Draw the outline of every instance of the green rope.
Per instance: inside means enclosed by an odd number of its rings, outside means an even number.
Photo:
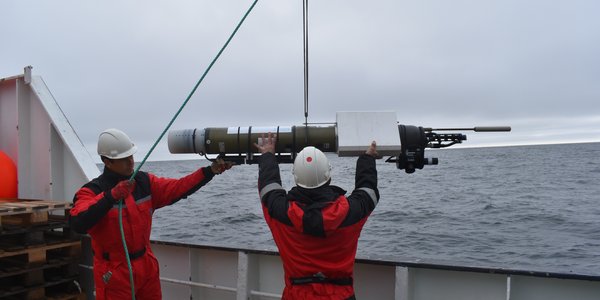
[[[174,122],[204,79],[207,74],[225,49],[228,45],[258,1],[259,0],[255,0],[252,4],[229,37],[226,42],[212,61],[178,110],[151,148],[147,153],[130,178],[129,181],[133,181],[138,172],[149,156]],[[133,273],[124,235],[121,215],[122,205],[122,200],[119,203],[119,219],[122,242],[129,270],[130,281],[132,297],[135,300],[135,292],[133,277]]]
[[[129,180],[132,180],[138,172],[141,167],[145,162],[158,143],[162,138],[186,105],[198,87],[212,67],[216,61],[230,42],[244,21],[259,0],[255,0],[251,6],[236,27],[226,42],[207,68],[202,76],[198,81],[184,102],[163,131],[157,140],[148,152],[140,164],[136,169]]]
[[[132,299],[135,300],[135,290],[133,276],[132,268],[128,249],[125,238],[122,219],[122,210],[123,200],[121,200],[120,199],[118,208],[119,226],[121,235],[121,239],[123,247],[125,254],[127,264],[129,271],[129,276],[131,289]]]

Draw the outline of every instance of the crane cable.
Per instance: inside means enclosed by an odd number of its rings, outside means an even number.
[[[308,62],[308,5],[308,0],[303,0],[303,42],[304,50],[303,54],[304,58],[304,111],[305,123],[307,126],[308,120]]]
[[[140,164],[137,167],[129,179],[129,182],[132,182],[143,164],[144,164],[149,156],[179,115],[199,86],[216,61],[228,45],[258,1],[259,0],[255,0],[240,21],[227,40],[205,71],[176,113],[153,145],[147,153]],[[129,271],[129,276],[132,298],[135,300],[135,292],[132,267],[126,242],[123,228],[122,215],[122,210],[123,200],[120,200],[118,205],[119,219],[119,224],[122,242]]]
[[[308,0],[303,0],[303,41],[304,73],[304,101],[305,133],[305,144],[308,145],[308,85],[309,84],[308,77],[309,73],[308,72],[308,32]]]

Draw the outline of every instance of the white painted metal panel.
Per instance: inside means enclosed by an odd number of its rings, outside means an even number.
[[[40,76],[31,76],[31,67],[27,67],[23,75],[0,79],[0,149],[15,161],[18,169],[18,194],[20,198],[63,200],[71,200],[76,190],[89,180],[99,175],[99,171],[93,160],[77,136]]]
[[[99,176],[100,172],[97,167],[91,156],[73,129],[62,111],[41,77],[37,76],[32,76],[31,85],[31,89],[37,99],[43,108],[49,119],[49,123],[38,125],[41,126],[49,126],[48,130],[54,130],[56,139],[52,143],[48,142],[51,154],[51,166],[56,166],[60,163],[63,170],[63,178],[59,181],[63,181],[64,191],[64,195],[55,192],[52,196],[58,199],[71,199],[75,191],[88,181],[95,177]],[[55,148],[51,145],[60,145]]]
[[[356,298],[359,299],[394,299],[395,295],[395,267],[387,265],[365,264],[359,264],[361,263],[355,265],[354,272],[354,283]]]
[[[5,153],[16,163],[18,159],[17,113],[16,78],[8,80],[6,79],[0,79],[0,149]]]
[[[174,279],[184,281],[189,281],[191,276],[190,253],[190,248],[180,247],[174,247],[158,244],[152,244],[152,250],[159,259],[160,277],[165,278]],[[185,285],[162,281],[161,284],[163,295],[169,295],[163,299],[190,299],[191,293],[191,287]]]
[[[569,279],[547,278],[524,276],[519,276],[513,275],[511,278],[511,291],[510,300],[564,300],[568,299],[587,300],[596,300],[600,299],[600,282],[596,281],[575,280]]]
[[[384,156],[394,156],[399,154],[401,150],[401,145],[397,119],[395,112],[337,112],[336,116],[337,130],[338,156],[357,156],[363,154],[374,139],[377,143],[377,149],[378,153]]]
[[[281,295],[285,284],[284,281],[284,272],[280,256],[260,254],[251,254],[250,272],[249,279],[252,280],[250,289],[254,292],[258,291],[277,295]],[[267,297],[253,296],[252,299],[263,300],[272,300],[274,297]]]
[[[60,138],[59,134],[57,132],[55,127],[50,127],[50,150],[50,161],[52,161],[50,173],[51,171],[51,199],[63,199],[70,202],[74,195],[68,194],[73,190],[74,186],[82,186],[80,180],[75,183],[69,178],[74,178],[68,174],[79,174],[77,166],[74,160],[64,159],[69,157],[70,153]]]
[[[210,249],[191,249],[191,281],[232,288],[235,292],[219,289],[210,289],[202,287],[192,287],[192,293],[193,299],[227,299],[236,300],[236,295],[235,290],[237,286],[237,267],[238,253],[234,251],[221,251]]]
[[[409,268],[409,299],[416,300],[479,300],[483,299],[490,300],[506,300],[506,275],[481,273],[461,271],[450,271],[429,269]]]
[[[23,81],[19,81],[18,86],[18,97],[19,149],[19,169],[18,174],[19,182],[27,182],[27,185],[20,184],[18,193],[20,198],[42,199],[51,199],[51,178],[50,170],[52,162],[50,160],[50,130],[51,122],[49,117],[36,94]]]

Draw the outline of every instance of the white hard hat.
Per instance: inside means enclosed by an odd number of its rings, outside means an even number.
[[[330,175],[331,167],[327,158],[323,152],[316,148],[311,146],[307,146],[296,156],[292,171],[296,184],[301,187],[310,189],[322,186],[330,180]]]
[[[119,159],[128,157],[132,155],[137,151],[137,147],[133,144],[128,136],[122,131],[117,129],[111,128],[112,129],[107,129],[100,133],[97,147],[97,151],[100,156],[104,156],[111,159]]]

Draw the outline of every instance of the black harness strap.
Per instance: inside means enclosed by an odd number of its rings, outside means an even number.
[[[320,272],[311,276],[303,277],[290,278],[292,285],[300,285],[314,283],[326,284],[343,285],[353,285],[353,277],[341,278],[328,278]]]
[[[146,248],[144,248],[140,250],[135,252],[130,252],[129,255],[130,260],[134,260],[141,257],[145,254],[146,250]],[[106,260],[110,261],[110,255],[108,252],[104,252],[102,255],[102,257]]]

